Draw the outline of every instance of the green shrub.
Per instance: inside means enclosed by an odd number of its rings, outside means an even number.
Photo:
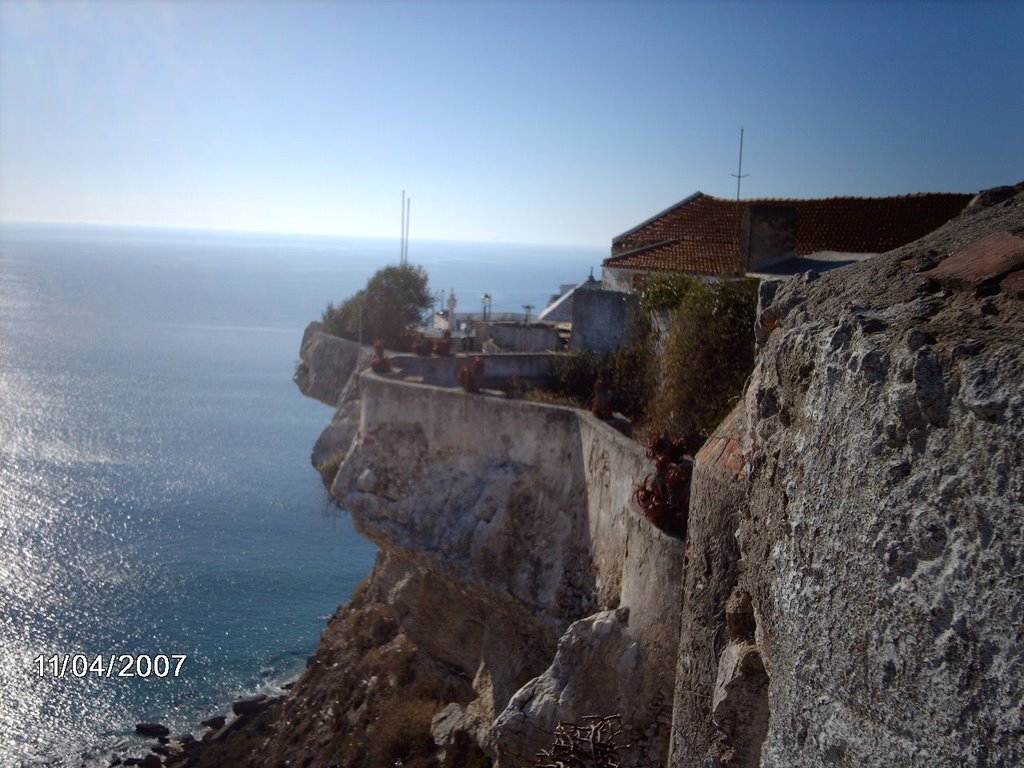
[[[642,311],[629,344],[602,357],[589,352],[564,353],[554,360],[544,394],[533,390],[528,399],[587,408],[593,398],[595,381],[602,377],[611,387],[612,407],[633,420],[639,440],[661,434],[682,442],[692,454],[732,408],[738,398],[753,367],[754,342],[753,331],[757,302],[757,280],[720,280],[705,282],[683,275],[663,275],[649,282],[641,298]],[[649,313],[672,308],[667,336],[659,346]]]
[[[758,283],[753,280],[724,280],[698,284],[690,289],[681,305],[673,311],[662,360],[662,382],[655,390],[647,415],[644,431],[649,435],[659,431],[683,440],[695,450],[729,412],[741,394],[754,362],[753,326],[757,307]]]
[[[654,312],[673,309],[679,306],[690,292],[701,285],[699,278],[679,273],[665,273],[653,277],[648,280],[640,293],[640,307],[644,315],[648,315]]]
[[[560,354],[553,363],[546,390],[552,396],[545,401],[559,403],[570,402],[578,407],[588,408],[593,398],[595,381],[602,378],[610,388],[612,409],[624,414],[635,422],[641,419],[650,396],[654,371],[649,335],[646,329],[638,333],[633,342],[602,357],[590,352],[573,352]],[[531,399],[541,400],[536,393]]]

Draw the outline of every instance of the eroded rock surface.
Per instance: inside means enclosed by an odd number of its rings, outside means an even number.
[[[756,643],[769,678],[770,721],[760,758],[764,766],[877,765],[1016,765],[1024,762],[1024,643],[1024,306],[1020,298],[998,287],[1015,265],[1003,255],[971,270],[942,266],[996,231],[1002,244],[1024,233],[1024,201],[1020,195],[988,210],[967,214],[922,240],[878,258],[814,279],[806,278],[782,286],[766,311],[775,317],[746,396],[749,499],[738,528],[743,568],[737,583],[751,594],[757,621]]]

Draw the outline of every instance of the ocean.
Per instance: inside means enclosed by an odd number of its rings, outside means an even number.
[[[196,732],[199,720],[224,712],[238,696],[273,690],[300,673],[327,619],[371,569],[375,549],[355,533],[347,515],[329,502],[308,456],[332,409],[302,396],[291,381],[304,325],[360,288],[376,269],[398,261],[398,239],[338,238],[60,225],[3,224],[0,228],[0,691],[0,766],[106,766],[112,753],[143,744],[133,733],[137,721],[163,722],[175,733]],[[460,311],[474,311],[483,293],[493,296],[492,312],[519,311],[525,303],[541,309],[560,284],[582,281],[606,254],[599,248],[411,241],[409,261],[427,268],[434,291],[455,289]]]

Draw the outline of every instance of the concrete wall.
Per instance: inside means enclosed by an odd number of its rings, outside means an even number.
[[[577,351],[589,350],[599,354],[604,354],[627,344],[629,340],[633,322],[639,311],[639,300],[637,294],[605,290],[579,290],[574,294],[573,313],[573,327],[570,348]]]
[[[519,765],[548,743],[550,730],[559,719],[574,719],[594,711],[623,711],[638,723],[664,722],[664,727],[632,736],[639,754],[662,763],[666,758],[685,550],[683,541],[666,535],[649,523],[632,500],[633,488],[652,468],[642,447],[584,411],[412,383],[367,372],[361,376],[360,437],[336,476],[331,493],[349,509],[358,529],[385,550],[398,553],[452,583],[481,604],[512,618],[538,636],[549,630],[580,651],[553,657],[549,668],[515,695],[493,703],[495,737],[500,765]],[[487,674],[504,677],[499,668]]]
[[[561,343],[557,328],[548,325],[519,323],[498,323],[489,322],[476,324],[476,332],[479,346],[490,338],[504,352],[541,352],[560,349]]]
[[[476,355],[457,354],[445,357],[431,357],[411,355],[399,355],[389,356],[393,372],[387,376],[400,379],[414,378],[421,379],[418,383],[444,387],[457,387],[457,370]],[[552,355],[548,353],[503,353],[485,355],[484,387],[499,388],[510,379],[518,379],[528,382],[542,382],[550,371]]]
[[[639,604],[655,600],[658,607],[649,614],[661,614],[667,607],[678,611],[676,595],[652,594],[636,586],[648,578],[647,558],[637,556],[643,549],[672,552],[679,562],[665,570],[681,585],[681,574],[671,568],[681,565],[681,541],[664,534],[646,520],[631,498],[635,485],[651,468],[642,447],[585,411],[484,395],[468,395],[460,390],[404,382],[365,372],[360,381],[362,403],[360,434],[378,434],[397,425],[413,425],[425,438],[424,450],[433,455],[463,454],[528,467],[542,485],[539,489],[553,504],[544,517],[552,524],[561,517],[580,516],[589,569],[601,585],[595,604],[612,607],[629,602]]]
[[[648,273],[642,270],[637,270],[609,267],[605,265],[602,269],[602,279],[601,284],[604,289],[611,291],[627,292],[636,289],[636,284],[635,278],[644,278]]]

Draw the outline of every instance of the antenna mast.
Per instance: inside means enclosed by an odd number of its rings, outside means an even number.
[[[748,174],[743,174],[742,171],[743,144],[744,136],[744,130],[741,126],[738,174],[729,174],[737,179],[737,203],[740,199],[740,187],[742,179],[750,175]]]
[[[740,197],[741,182],[743,178],[749,176],[749,174],[742,174],[742,167],[744,130],[741,126],[738,171],[736,174],[729,174],[737,179],[736,212],[737,259],[741,264],[743,259],[741,237],[741,220]]]

